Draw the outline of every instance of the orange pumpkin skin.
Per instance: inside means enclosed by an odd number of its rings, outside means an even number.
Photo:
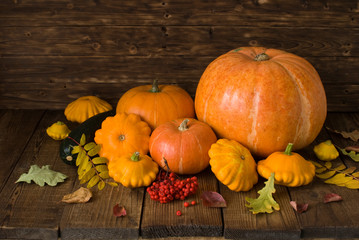
[[[191,97],[185,90],[177,86],[171,85],[159,85],[157,88],[157,82],[154,82],[154,85],[148,85],[140,86],[130,89],[122,96],[117,104],[116,113],[133,113],[141,116],[141,118],[149,124],[152,130],[161,124],[175,119],[187,117],[192,118],[195,116],[193,99]],[[156,84],[156,90],[151,91]]]
[[[106,157],[109,161],[127,154],[132,154],[136,151],[145,156],[148,152],[148,147],[151,131],[150,127],[146,122],[141,120],[140,116],[133,114],[129,114],[123,113],[121,114],[117,114],[112,117],[107,117],[102,123],[101,128],[96,131],[94,140],[96,143],[101,145],[101,149],[99,153],[100,157]]]
[[[206,168],[209,164],[210,157],[209,159],[208,151],[213,143],[215,143],[217,139],[215,134],[211,128],[207,124],[188,117],[187,130],[180,130],[179,126],[183,123],[184,119],[178,119],[162,124],[154,130],[150,138],[149,145],[149,149],[152,159],[156,161],[163,169],[167,170],[164,158],[166,160],[170,171],[180,174],[195,174],[200,172]]]
[[[312,65],[303,58],[280,50],[255,47],[246,47],[233,50],[219,57],[209,64],[201,77],[196,91],[195,102],[195,109],[198,119],[209,124],[216,133],[218,137],[236,140],[250,149],[251,153],[257,156],[265,157],[276,151],[284,151],[288,142],[294,143],[295,149],[300,149],[310,144],[319,133],[325,121],[327,109],[326,96],[320,77]],[[255,59],[257,55],[265,58],[264,52],[270,59]]]

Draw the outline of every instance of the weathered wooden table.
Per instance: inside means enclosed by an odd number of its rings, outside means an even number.
[[[276,185],[277,192],[273,195],[282,209],[271,214],[253,215],[245,206],[245,196],[256,197],[259,189],[263,187],[263,179],[252,191],[239,193],[233,192],[217,181],[209,169],[198,175],[200,187],[196,195],[191,196],[189,200],[196,200],[199,204],[187,208],[183,207],[183,201],[177,201],[167,204],[160,204],[151,200],[144,188],[128,189],[121,186],[115,188],[107,186],[101,192],[93,188],[94,196],[87,204],[66,204],[61,202],[62,197],[80,187],[76,174],[76,168],[66,164],[59,157],[59,142],[48,137],[45,132],[46,128],[58,120],[66,121],[62,111],[25,110],[0,110],[0,233],[0,238],[7,239],[85,239],[115,239],[205,237],[213,239],[229,238],[240,239],[289,239],[312,238],[359,238],[359,190],[351,190],[333,185],[325,184],[321,179],[315,179],[310,185],[296,188],[288,188]],[[51,165],[52,169],[67,174],[69,179],[55,187],[46,186],[40,187],[34,184],[14,183],[21,174],[27,171],[32,164],[43,165]],[[325,125],[333,129],[349,131],[359,128],[359,113],[329,113]],[[306,159],[314,159],[312,148],[314,144],[329,139],[341,147],[355,143],[323,128],[321,133],[313,144],[300,152]],[[229,203],[227,208],[208,208],[202,205],[200,198],[201,191],[219,191]],[[300,203],[309,203],[308,211],[300,214],[294,211],[289,203],[292,199]],[[323,203],[323,196],[331,191],[344,197],[342,202]],[[118,203],[127,209],[127,216],[115,218],[111,209]],[[359,167],[358,163],[340,154],[340,159],[335,160],[337,164],[343,161],[345,165]],[[176,210],[182,210],[182,216],[176,216]]]

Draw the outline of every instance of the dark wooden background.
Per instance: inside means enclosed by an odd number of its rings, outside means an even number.
[[[139,0],[125,1],[107,0],[0,0],[0,108],[47,109],[63,109],[68,103],[81,96],[88,95],[96,95],[108,101],[114,106],[122,94],[130,88],[143,84],[150,84],[155,77],[163,84],[178,84],[194,96],[197,84],[201,75],[208,64],[218,56],[232,49],[242,46],[261,46],[281,49],[302,56],[312,63],[319,73],[326,90],[329,111],[359,111],[359,2],[354,0],[291,0],[245,0],[241,1],[229,0],[216,1],[180,0],[147,1]]]

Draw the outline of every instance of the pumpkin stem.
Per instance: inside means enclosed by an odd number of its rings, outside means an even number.
[[[158,80],[156,79],[155,78],[152,84],[152,87],[150,91],[150,92],[155,93],[161,92],[160,91],[158,85]]]
[[[64,125],[64,123],[60,121],[57,121],[56,124],[59,125]]]
[[[188,129],[188,125],[187,125],[189,121],[189,119],[184,119],[178,128],[178,130],[183,131],[189,130]]]
[[[265,53],[261,53],[257,55],[256,55],[254,59],[256,61],[265,61],[270,59],[270,57]]]
[[[291,150],[292,152],[293,143],[288,143],[288,144],[285,150],[284,154],[289,155],[289,156],[292,155]]]
[[[132,162],[133,161],[137,161],[136,162],[140,160],[140,153],[139,152],[135,152],[131,157]]]

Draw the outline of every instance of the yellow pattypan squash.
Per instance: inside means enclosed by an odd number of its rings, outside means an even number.
[[[291,187],[295,187],[309,184],[312,181],[315,174],[315,166],[310,162],[306,160],[300,155],[297,153],[291,152],[293,145],[292,143],[289,143],[286,148],[285,152],[275,152],[271,154],[264,160],[259,161],[257,166],[257,170],[260,175],[265,178],[268,179],[273,171],[275,174],[275,183],[278,184]]]
[[[256,164],[251,154],[248,149],[243,146],[239,143],[233,140],[223,139],[219,139],[216,143],[212,144],[209,151],[211,171],[215,174],[216,178],[230,189],[237,192],[240,191],[248,191],[257,183],[258,179],[258,175],[256,171]]]
[[[106,158],[111,162],[113,158],[120,157],[126,154],[133,154],[133,152],[138,151],[142,155],[147,154],[149,149],[149,142],[151,131],[150,127],[146,122],[141,120],[140,116],[136,114],[119,113],[114,116],[107,117],[102,123],[101,128],[96,131],[94,140],[97,144],[101,145],[101,149],[99,155]]]
[[[103,100],[95,96],[83,96],[74,101],[67,105],[65,109],[64,113],[66,117],[69,121],[81,123],[93,116],[98,114],[104,112],[112,110],[112,106],[110,104]]]
[[[147,155],[142,155],[138,152],[131,154],[127,154],[120,157],[116,158],[108,163],[109,175],[111,177],[117,182],[121,183],[123,186],[132,188],[139,187],[147,186],[151,184],[155,179],[158,172],[158,164],[152,160],[152,158]]]
[[[317,157],[319,159],[323,161],[330,161],[336,159],[339,155],[339,153],[335,147],[332,143],[331,140],[327,140],[327,141],[321,143],[315,146],[313,150]]]
[[[48,135],[49,136],[55,140],[62,140],[66,138],[70,132],[69,127],[68,129],[67,125],[60,121],[57,122],[53,124],[49,127],[48,127],[46,131]]]

